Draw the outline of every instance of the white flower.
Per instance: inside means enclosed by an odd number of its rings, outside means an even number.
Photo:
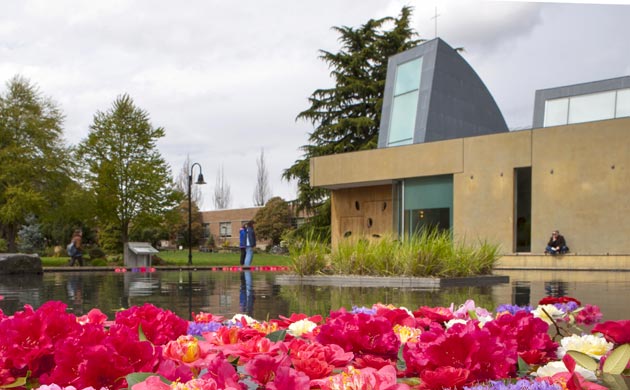
[[[231,320],[232,321],[237,322],[241,322],[241,319],[245,319],[248,325],[249,325],[259,322],[247,315],[243,314],[235,314]]]
[[[568,337],[564,337],[561,341],[561,345],[557,351],[558,358],[561,359],[565,355],[567,351],[574,350],[584,353],[594,358],[599,359],[610,351],[613,347],[613,343],[607,342],[602,336],[588,335],[577,336],[579,335],[573,335]]]
[[[452,319],[445,323],[446,330],[452,327],[453,325],[458,324],[466,324],[467,322],[466,320],[462,319]]]
[[[289,325],[288,330],[289,333],[296,337],[300,337],[302,335],[306,333],[310,333],[317,325],[317,324],[307,319],[303,319],[293,323]]]
[[[562,361],[552,361],[546,365],[539,367],[537,371],[531,375],[541,377],[550,377],[558,373],[563,372],[568,372],[568,370]],[[596,381],[597,379],[595,373],[580,366],[576,365],[575,371],[584,377],[587,381]]]
[[[565,314],[565,312],[557,308],[554,305],[549,304],[545,305],[539,305],[532,313],[535,318],[540,318],[549,324],[552,324],[553,321],[545,314],[545,311],[555,320],[562,318]]]
[[[479,325],[480,328],[483,328],[484,324],[495,319],[493,317],[492,315],[487,315],[485,316],[480,316],[478,317]]]

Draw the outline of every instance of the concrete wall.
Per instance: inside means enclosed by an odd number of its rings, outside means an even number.
[[[618,119],[476,137],[327,156],[311,159],[311,185],[333,189],[333,241],[342,236],[341,218],[358,218],[354,223],[347,219],[345,224],[360,224],[365,215],[352,215],[350,199],[373,196],[383,186],[389,188],[390,198],[392,181],[400,179],[453,173],[453,220],[455,236],[468,240],[487,239],[500,244],[504,253],[511,253],[514,249],[514,168],[532,166],[532,252],[542,252],[552,230],[559,229],[566,238],[572,252],[582,254],[630,254],[630,118]]]

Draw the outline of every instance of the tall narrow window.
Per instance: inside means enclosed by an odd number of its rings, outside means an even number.
[[[401,64],[396,68],[396,77],[393,95],[393,99],[389,133],[388,146],[402,145],[412,143],[416,120],[422,65],[422,57]]]
[[[515,235],[515,252],[531,252],[531,195],[532,191],[531,182],[531,167],[524,167],[522,168],[515,168],[514,174],[515,186]]]

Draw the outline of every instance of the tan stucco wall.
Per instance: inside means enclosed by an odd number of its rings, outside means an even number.
[[[630,254],[630,118],[628,118],[533,130],[532,199],[532,226],[536,227],[532,232],[532,243],[546,244],[552,229],[558,229],[564,235],[572,252],[583,254]]]
[[[453,178],[453,218],[454,236],[459,239],[464,239],[469,243],[481,238],[500,245],[503,252],[513,251],[514,231],[514,167],[529,167],[531,163],[531,131],[515,132],[468,138],[464,138],[464,169],[462,173],[454,173]]]
[[[354,239],[358,237],[367,237],[371,239],[392,233],[392,209],[392,185],[377,186],[334,190],[332,194],[331,217],[332,244],[334,249],[347,231],[350,233],[348,239]]]
[[[467,138],[461,139],[321,157],[311,160],[311,181],[312,185],[335,189],[357,187],[333,192],[333,228],[341,216],[351,218],[335,211],[335,203],[350,197],[369,196],[377,183],[389,183],[400,179],[453,173],[453,222],[455,236],[467,240],[486,239],[500,244],[503,253],[511,253],[514,249],[514,168],[532,166],[532,252],[542,252],[552,230],[559,229],[566,238],[572,252],[582,254],[630,254],[630,118],[611,120]],[[344,233],[339,226],[333,233],[334,240]]]
[[[316,187],[343,187],[344,185],[355,186],[359,183],[376,183],[401,178],[438,175],[463,171],[463,139],[436,142],[419,145],[411,145],[340,154],[310,159],[310,184]],[[421,150],[417,146],[422,146]]]

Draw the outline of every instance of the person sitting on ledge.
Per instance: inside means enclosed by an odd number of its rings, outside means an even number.
[[[566,242],[563,236],[559,232],[558,230],[553,231],[550,239],[546,247],[545,254],[549,254],[554,255],[567,253],[570,249],[566,246]]]

